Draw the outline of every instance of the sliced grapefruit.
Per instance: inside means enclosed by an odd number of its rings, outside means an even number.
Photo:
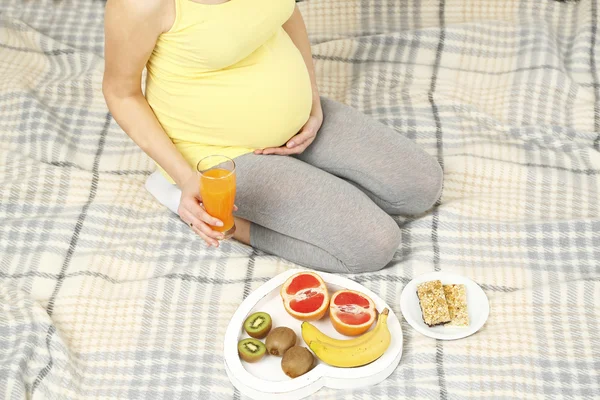
[[[326,285],[320,276],[313,272],[302,272],[294,275],[287,279],[283,285],[280,292],[286,311],[294,318],[304,321],[313,321],[322,318],[325,314],[329,305],[329,294]]]
[[[367,331],[373,324],[377,317],[377,311],[373,302],[368,296],[361,292],[344,289],[334,293],[331,298],[330,305],[330,319],[333,326],[339,333],[348,336],[355,336],[360,335]]]

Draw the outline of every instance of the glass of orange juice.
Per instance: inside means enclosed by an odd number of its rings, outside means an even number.
[[[224,233],[224,239],[228,239],[232,237],[236,229],[233,216],[233,209],[235,200],[236,186],[235,162],[226,156],[215,155],[202,158],[197,165],[197,169],[200,174],[200,193],[202,198],[202,202],[208,214],[218,219],[223,222],[223,226],[210,226],[213,230]]]

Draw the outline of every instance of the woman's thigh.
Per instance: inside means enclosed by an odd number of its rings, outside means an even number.
[[[381,266],[389,261],[400,241],[400,231],[394,220],[376,205],[361,191],[346,181],[295,158],[283,156],[247,154],[236,159],[237,188],[236,203],[240,209],[235,214],[254,223],[284,235],[316,246],[333,255],[351,270],[363,269],[365,262]]]
[[[315,141],[297,158],[305,162],[351,182],[359,188],[388,213],[397,214],[419,214],[430,208],[438,198],[441,190],[443,176],[441,168],[436,160],[412,141],[385,125],[350,107],[326,98],[322,98],[324,121]]]

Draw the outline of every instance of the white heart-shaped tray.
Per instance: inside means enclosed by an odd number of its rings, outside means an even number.
[[[389,376],[398,365],[402,354],[403,339],[400,323],[392,309],[380,297],[357,282],[337,275],[319,272],[328,287],[330,294],[344,288],[362,292],[371,297],[380,313],[385,307],[389,309],[388,325],[391,335],[391,342],[389,347],[379,359],[367,365],[354,368],[339,368],[330,366],[320,361],[311,371],[295,379],[288,378],[281,369],[281,358],[268,355],[256,363],[248,363],[241,361],[237,352],[238,341],[249,336],[244,332],[242,326],[248,315],[254,312],[261,311],[269,313],[273,321],[273,327],[286,326],[294,330],[298,337],[297,345],[307,347],[301,336],[301,322],[290,316],[285,310],[279,293],[282,284],[292,275],[303,270],[295,269],[285,272],[271,279],[248,296],[235,312],[226,330],[224,344],[224,359],[226,371],[231,382],[239,391],[250,398],[262,400],[292,400],[306,398],[323,387],[343,389],[357,388],[378,384]],[[341,339],[350,339],[334,331],[327,314],[322,320],[313,322],[321,331],[333,337]]]

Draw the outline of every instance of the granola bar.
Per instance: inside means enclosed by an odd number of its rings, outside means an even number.
[[[447,302],[442,284],[440,280],[435,280],[422,283],[417,286],[417,295],[419,299],[424,322],[430,327],[447,323],[451,320]]]
[[[469,319],[467,305],[466,289],[464,284],[451,284],[449,285],[443,285],[443,287],[448,307],[451,320],[448,325],[459,326],[469,326]]]

